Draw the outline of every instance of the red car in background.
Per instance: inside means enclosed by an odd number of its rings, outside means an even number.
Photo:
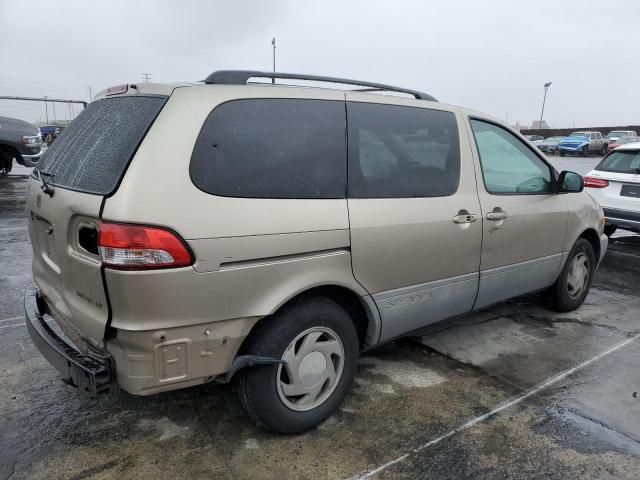
[[[608,145],[608,152],[606,153],[610,153],[612,150],[621,145],[629,143],[640,142],[640,137],[636,136],[625,136],[619,138],[613,142]]]

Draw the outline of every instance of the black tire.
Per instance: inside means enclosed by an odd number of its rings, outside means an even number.
[[[615,233],[617,229],[617,226],[615,225],[605,225],[604,229],[604,233],[609,237]]]
[[[606,145],[603,145],[603,147],[601,151],[601,154],[604,156],[606,156],[608,152],[608,145],[604,144]]]
[[[349,391],[357,370],[359,351],[358,335],[352,319],[342,307],[329,299],[322,297],[314,297],[293,303],[284,307],[281,311],[257,326],[243,346],[241,354],[282,358],[286,350],[296,337],[311,328],[320,327],[331,329],[341,341],[344,352],[341,375],[327,398],[312,410],[297,411],[290,408],[284,403],[279,394],[279,365],[269,365],[245,368],[238,373],[235,384],[237,394],[243,409],[257,424],[273,432],[284,434],[302,433],[320,424],[335,412]]]
[[[560,312],[568,312],[576,309],[581,306],[589,291],[591,286],[595,269],[595,256],[593,247],[586,239],[580,238],[575,244],[570,252],[563,268],[558,278],[549,291],[551,301],[554,309]],[[568,280],[572,264],[578,255],[588,260],[587,268],[588,276],[581,291],[572,295],[570,289]]]
[[[589,147],[590,146],[586,145],[582,148],[581,153],[581,155],[584,157],[588,157],[590,153]]]
[[[563,157],[565,156],[565,152],[561,150],[560,149],[559,154],[562,158]]]
[[[12,168],[13,161],[13,157],[11,153],[5,150],[0,150],[0,172],[7,174],[11,172]]]

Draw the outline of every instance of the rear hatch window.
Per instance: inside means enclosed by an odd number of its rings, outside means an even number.
[[[109,195],[114,192],[130,160],[145,134],[162,108],[167,97],[161,96],[124,96],[98,100],[90,104],[63,132],[49,148],[43,157],[40,169],[51,175],[49,183],[64,188],[92,194]]]
[[[602,161],[596,168],[596,170],[611,172],[635,174],[640,174],[640,150],[619,150],[613,152]]]

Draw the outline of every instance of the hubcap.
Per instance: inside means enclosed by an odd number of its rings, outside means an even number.
[[[588,283],[590,273],[589,266],[589,259],[587,255],[583,253],[580,253],[575,256],[570,266],[567,279],[568,294],[573,300],[582,294]]]
[[[289,408],[296,411],[306,411],[317,407],[327,400],[339,382],[342,374],[344,362],[344,348],[340,339],[334,331],[327,327],[313,327],[299,334],[287,347],[282,357],[287,363],[278,367],[276,382],[279,396],[283,403]]]

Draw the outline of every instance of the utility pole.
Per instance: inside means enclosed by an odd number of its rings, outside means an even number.
[[[276,39],[277,38],[273,37],[271,43],[273,47],[273,72],[275,75],[276,69]],[[272,84],[275,84],[275,77],[272,77]]]
[[[145,83],[149,83],[151,80],[151,73],[143,73],[141,74]]]
[[[52,103],[53,111],[53,119],[55,125],[56,121],[57,116],[55,110],[55,103],[56,102]]]
[[[48,109],[47,96],[44,96],[45,106],[46,120],[47,124],[49,124]]]
[[[552,84],[552,82],[546,82],[544,85],[544,94],[542,106],[540,119],[539,126],[539,132],[541,133],[542,128],[542,124],[544,109],[546,100],[547,92],[549,88]]]
[[[93,101],[93,93],[92,86],[88,86],[87,88],[89,96],[90,101]]]

